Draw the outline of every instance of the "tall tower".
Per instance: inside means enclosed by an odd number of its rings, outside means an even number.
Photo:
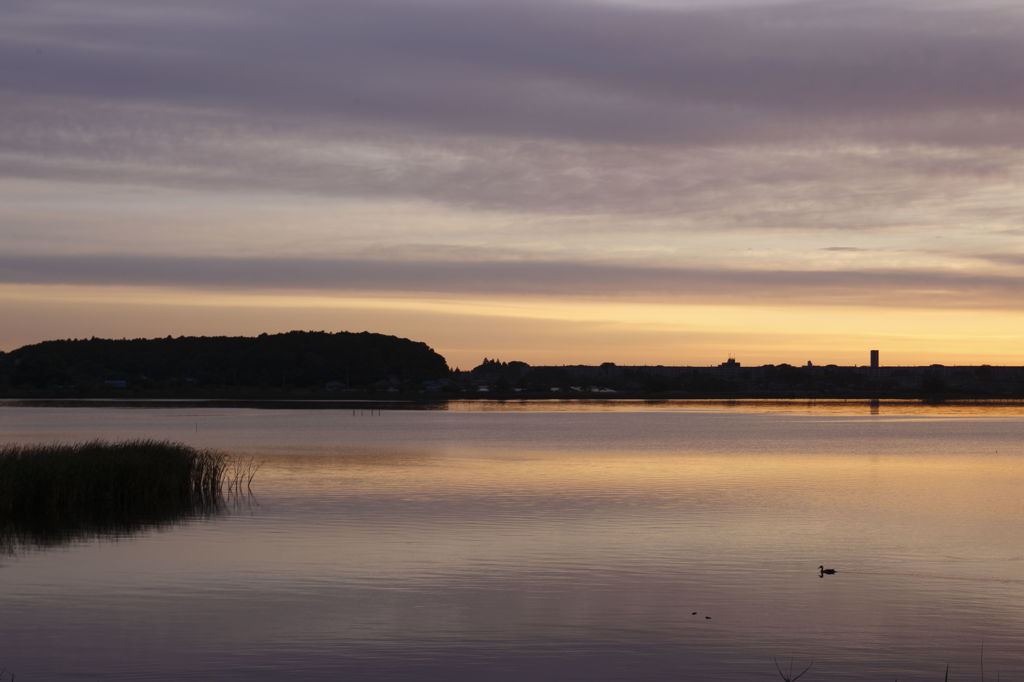
[[[879,350],[870,350],[870,365],[872,369],[879,369]]]

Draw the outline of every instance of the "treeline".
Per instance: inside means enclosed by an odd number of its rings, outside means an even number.
[[[533,366],[521,361],[504,362],[496,359],[485,358],[481,364],[455,379],[456,384],[466,389],[498,394],[523,393],[534,395],[550,394],[553,390],[564,393],[580,392],[589,394],[618,393],[634,395],[674,394],[707,397],[733,396],[741,390],[741,385],[731,377],[720,376],[718,372],[701,369],[689,369],[668,375],[661,373],[654,367],[619,367],[611,363],[595,366]]]
[[[77,339],[46,341],[0,355],[0,387],[17,390],[55,390],[85,393],[123,389],[170,389],[177,393],[203,389],[234,388],[273,389],[310,388],[334,390],[403,387],[448,376],[449,370],[445,359],[424,343],[375,333],[293,331],[281,334],[262,334],[257,337],[169,337],[156,339]]]
[[[560,394],[646,396],[690,398],[719,398],[765,397],[782,398],[818,397],[889,397],[934,399],[981,397],[1024,398],[1024,367],[956,366],[885,367],[795,366],[784,364],[747,367],[728,363],[713,367],[617,366],[610,362],[592,366],[578,365],[533,367],[523,362],[507,362],[486,358],[480,365],[455,378],[455,383],[467,391],[497,395],[537,395],[553,392]]]

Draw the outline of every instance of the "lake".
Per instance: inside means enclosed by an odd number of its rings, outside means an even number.
[[[803,682],[850,680],[942,680],[947,663],[953,679],[1024,678],[1024,409],[1019,405],[927,406],[908,402],[518,402],[452,402],[433,409],[261,409],[225,407],[30,407],[0,404],[0,442],[26,443],[138,437],[168,439],[259,459],[252,497],[234,500],[225,513],[117,537],[85,538],[51,548],[19,547],[0,558],[0,667],[29,680],[731,680],[780,680],[772,659],[798,670],[814,661]],[[837,568],[836,575],[819,576],[819,564]]]

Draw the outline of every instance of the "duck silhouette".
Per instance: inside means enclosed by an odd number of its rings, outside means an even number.
[[[826,568],[822,565],[820,565],[819,568],[820,573],[819,577],[824,577],[824,575],[832,575],[837,573],[836,569],[830,568]]]

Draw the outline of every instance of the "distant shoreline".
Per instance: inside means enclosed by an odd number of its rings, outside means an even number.
[[[151,339],[69,339],[42,342],[0,354],[0,397],[9,399],[73,401],[77,400],[268,401],[348,405],[353,401],[403,401],[428,404],[449,400],[713,400],[760,399],[789,400],[852,400],[893,399],[930,401],[1024,399],[1024,366],[904,366],[880,364],[880,350],[870,350],[870,365],[744,365],[732,357],[716,366],[620,365],[609,361],[596,365],[540,365],[486,358],[471,370],[452,369],[444,358],[424,343],[376,333],[296,331],[255,337],[170,337]]]
[[[221,408],[283,410],[295,409],[353,411],[400,410],[444,411],[457,404],[502,405],[550,404],[554,405],[643,404],[653,407],[658,405],[744,407],[789,406],[828,407],[833,406],[893,407],[898,406],[1024,407],[1024,398],[988,397],[959,397],[940,400],[919,398],[809,397],[779,396],[731,398],[716,397],[614,396],[589,397],[547,396],[484,397],[471,396],[443,398],[361,398],[339,399],[299,398],[147,398],[141,397],[123,398],[63,398],[57,397],[35,398],[0,398],[0,407],[75,408],[178,408],[212,409]]]

